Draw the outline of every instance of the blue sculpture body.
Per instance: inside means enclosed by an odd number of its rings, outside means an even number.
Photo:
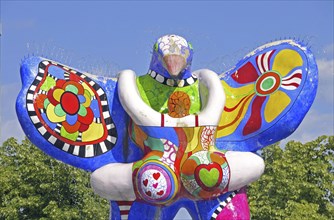
[[[130,70],[121,71],[119,80],[90,74],[41,57],[30,57],[24,60],[21,66],[22,89],[17,99],[16,106],[19,121],[28,138],[38,147],[47,154],[70,165],[92,172],[92,186],[97,194],[111,200],[111,219],[129,218],[137,219],[138,213],[145,213],[146,219],[172,219],[181,207],[185,207],[193,219],[249,218],[249,210],[244,186],[257,179],[263,171],[263,161],[254,152],[289,136],[300,124],[310,107],[315,97],[317,86],[317,68],[314,57],[308,48],[301,43],[294,40],[285,40],[271,43],[258,48],[239,61],[233,69],[219,75],[209,70],[190,71],[193,52],[191,44],[181,37],[174,35],[167,35],[158,39],[153,49],[152,59],[148,74],[138,77]],[[244,171],[231,177],[235,169]]]

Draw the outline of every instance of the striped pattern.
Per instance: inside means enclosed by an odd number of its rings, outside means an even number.
[[[211,220],[215,220],[222,211],[233,198],[235,197],[239,190],[235,190],[237,191],[232,192],[225,200],[219,203],[219,205],[213,213],[211,217]]]
[[[193,84],[197,81],[197,77],[194,75],[186,79],[176,80],[169,78],[167,78],[159,74],[152,70],[149,70],[148,74],[154,79],[158,82],[165,85],[173,87],[185,87]]]
[[[133,203],[133,201],[117,201],[117,203],[119,207],[121,218],[122,219],[128,219],[128,217],[130,210],[131,206]]]
[[[257,66],[261,73],[264,73],[269,71],[270,69],[270,62],[271,58],[275,51],[276,50],[272,50],[270,51],[269,51],[256,57],[256,62]]]
[[[282,83],[281,86],[283,89],[290,90],[294,90],[298,88],[301,83],[302,79],[302,70],[300,69],[298,69],[296,70],[288,76],[282,79]]]
[[[70,69],[52,61],[43,60],[45,61],[40,62],[38,69],[38,73],[28,90],[26,98],[26,107],[31,120],[38,132],[50,143],[59,149],[76,156],[86,158],[94,157],[105,153],[111,150],[117,142],[117,133],[115,125],[111,117],[110,116],[108,103],[106,95],[102,88],[91,79],[85,75],[79,72]],[[64,71],[64,76],[65,80],[70,80],[70,74],[75,74],[81,77],[83,82],[90,84],[97,93],[101,104],[102,116],[104,120],[107,131],[107,135],[103,140],[99,140],[92,144],[87,144],[81,140],[82,134],[80,133],[75,143],[78,144],[69,144],[66,138],[63,138],[60,134],[60,130],[62,126],[59,122],[53,130],[47,126],[43,119],[40,115],[44,113],[43,109],[39,110],[34,104],[34,98],[36,94],[47,93],[41,90],[37,91],[42,80],[48,76],[56,79],[58,79],[46,71],[49,65],[53,65],[62,68]],[[95,123],[101,123],[101,118],[94,118]],[[40,111],[38,115],[36,111]]]

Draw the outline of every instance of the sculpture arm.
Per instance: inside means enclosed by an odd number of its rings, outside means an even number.
[[[208,125],[213,126],[217,126],[219,122],[221,114],[223,110],[225,102],[225,94],[222,86],[217,74],[209,70],[203,69],[195,72],[200,81],[201,86],[207,90],[207,96],[203,95],[202,99],[205,104],[201,112],[197,115],[190,115],[180,118],[174,118],[166,114],[162,114],[149,107],[142,99],[139,93],[136,83],[136,75],[134,71],[130,70],[125,70],[120,73],[118,81],[119,98],[122,105],[125,110],[136,124],[144,126],[171,127],[189,127],[204,126]]]

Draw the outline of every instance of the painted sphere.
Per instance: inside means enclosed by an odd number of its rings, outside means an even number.
[[[171,202],[177,193],[179,189],[178,181],[173,171],[169,166],[159,161],[153,160],[155,161],[146,161],[138,170],[135,177],[136,182],[135,182],[140,198],[149,203],[156,204],[165,204]]]
[[[181,170],[181,179],[184,187],[191,195],[197,199],[208,199],[215,196],[219,195],[227,191],[227,187],[229,180],[229,174],[230,176],[229,168],[227,162],[223,153],[215,152],[203,151],[199,151],[189,157],[183,164]]]

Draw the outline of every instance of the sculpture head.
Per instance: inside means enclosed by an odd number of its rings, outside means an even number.
[[[164,76],[164,77],[178,79],[187,78],[191,76],[190,68],[193,54],[193,50],[191,44],[184,39],[183,37],[175,35],[166,35],[159,38],[154,45],[150,67],[150,69]]]

